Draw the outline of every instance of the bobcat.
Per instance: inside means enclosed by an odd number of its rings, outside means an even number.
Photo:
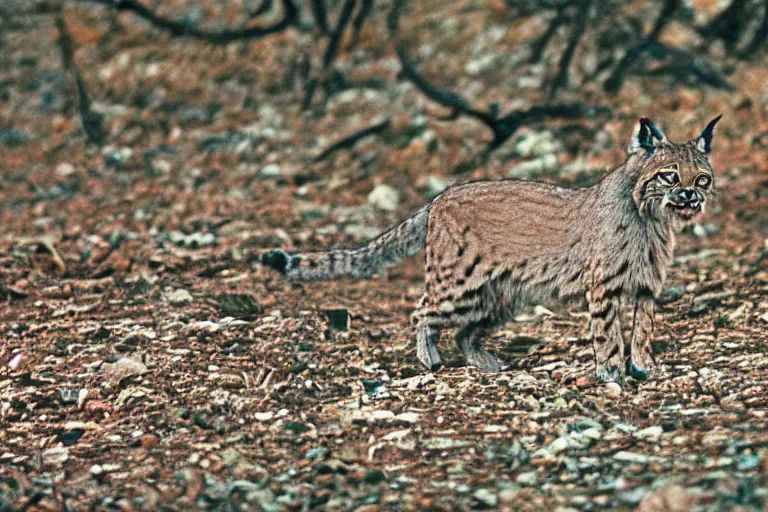
[[[630,145],[627,160],[590,188],[566,189],[535,181],[510,180],[473,182],[449,188],[405,221],[360,248],[323,252],[290,254],[278,249],[263,254],[262,262],[296,281],[327,280],[342,276],[365,277],[426,249],[425,291],[412,317],[416,330],[418,359],[432,372],[442,366],[437,344],[441,327],[461,327],[454,338],[470,364],[491,373],[502,369],[499,361],[482,347],[482,339],[514,314],[525,301],[586,297],[589,313],[589,331],[593,346],[598,380],[621,381],[626,372],[637,380],[647,379],[656,369],[650,341],[654,325],[654,299],[659,296],[673,256],[675,233],[702,214],[714,186],[714,175],[708,159],[717,117],[706,126],[701,135],[681,145],[670,142],[648,118],[640,118],[639,128]],[[625,357],[625,342],[620,320],[620,306],[622,298],[634,304],[634,319],[628,353]]]

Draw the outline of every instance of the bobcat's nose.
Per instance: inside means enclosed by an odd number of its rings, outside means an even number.
[[[693,201],[698,200],[698,196],[695,190],[691,189],[681,189],[677,192],[676,197],[677,201],[684,203],[688,203]]]

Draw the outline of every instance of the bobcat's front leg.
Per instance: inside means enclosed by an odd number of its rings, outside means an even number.
[[[637,295],[635,300],[633,328],[630,346],[630,357],[627,366],[627,371],[629,375],[638,380],[644,380],[653,375],[656,365],[653,356],[651,343],[654,326],[654,315],[655,305],[653,297],[649,294]]]
[[[620,313],[620,298],[606,296],[603,289],[592,290],[588,295],[590,322],[589,330],[593,343],[596,367],[596,376],[598,380],[606,382],[619,382],[623,379],[625,362],[624,353],[624,338],[621,326]]]

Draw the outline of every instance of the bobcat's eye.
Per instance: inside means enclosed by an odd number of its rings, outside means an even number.
[[[707,175],[702,174],[697,177],[695,181],[695,185],[700,188],[704,189],[708,188],[711,184],[712,183],[712,179]]]
[[[680,180],[677,172],[658,172],[657,177],[658,181],[665,185],[672,186],[678,184]]]

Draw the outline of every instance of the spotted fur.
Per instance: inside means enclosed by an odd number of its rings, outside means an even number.
[[[608,381],[622,380],[626,367],[635,378],[644,379],[656,368],[650,344],[654,325],[654,299],[659,296],[674,254],[675,233],[702,213],[714,186],[714,175],[708,159],[715,119],[700,136],[684,144],[671,143],[653,123],[643,117],[625,163],[606,175],[595,187],[568,190],[539,182],[512,180],[476,182],[452,187],[397,227],[363,247],[351,250],[289,255],[280,251],[267,254],[264,262],[284,271],[289,278],[300,280],[330,279],[345,275],[364,277],[422,249],[426,249],[425,290],[411,319],[416,326],[417,356],[432,371],[442,365],[437,345],[441,328],[460,327],[455,338],[469,364],[487,371],[498,371],[502,364],[482,346],[483,337],[511,318],[525,302],[586,296],[590,316],[589,329],[595,353],[597,378]],[[623,300],[634,305],[634,317],[629,354],[625,354],[625,344],[619,309]]]

